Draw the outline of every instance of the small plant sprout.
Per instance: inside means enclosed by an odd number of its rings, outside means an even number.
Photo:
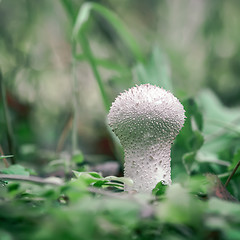
[[[170,161],[171,145],[182,127],[185,119],[184,108],[177,98],[170,92],[156,86],[145,84],[130,89],[119,95],[112,104],[108,117],[108,122],[113,131],[119,139],[124,149],[125,157],[124,172],[124,176],[130,178],[134,181],[132,186],[125,185],[125,191],[133,190],[139,192],[151,192],[158,182],[163,181],[164,184],[171,184],[171,170]]]

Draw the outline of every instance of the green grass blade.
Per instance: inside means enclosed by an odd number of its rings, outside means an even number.
[[[72,155],[74,155],[78,149],[78,130],[77,132],[78,124],[79,113],[78,106],[79,93],[78,88],[78,83],[76,75],[76,59],[73,57],[72,58],[72,75],[71,73],[72,79],[72,83],[73,101],[73,116],[72,135]],[[76,44],[74,43],[72,43],[72,54],[74,57],[74,54],[76,50]]]
[[[62,5],[64,8],[66,12],[71,20],[71,21],[73,25],[76,17],[76,12],[73,7],[72,2],[73,1],[65,0],[61,0]]]
[[[3,105],[3,113],[6,125],[7,137],[9,148],[10,153],[14,156],[11,159],[11,163],[14,164],[15,164],[15,156],[14,158],[15,152],[15,146],[13,130],[11,120],[9,114],[8,107],[6,99],[6,91],[4,82],[1,70],[0,68],[0,88]]]
[[[85,55],[92,69],[94,75],[97,81],[101,94],[106,111],[108,111],[110,107],[110,103],[111,104],[106,93],[103,82],[100,75],[98,71],[96,62],[91,50],[89,43],[84,34],[81,34],[80,38],[79,36],[80,43],[82,47],[84,55]]]
[[[85,3],[80,9],[75,23],[73,31],[73,36],[72,34],[73,39],[77,39],[79,33],[83,32],[87,25],[87,23],[90,17],[91,11],[95,11],[103,17],[112,25],[115,30],[119,35],[126,45],[131,51],[134,56],[138,61],[142,62],[144,58],[140,48],[137,43],[125,27],[121,20],[118,17],[118,16],[106,8],[96,3]]]

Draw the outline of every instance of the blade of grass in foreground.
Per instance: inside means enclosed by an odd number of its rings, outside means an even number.
[[[90,14],[93,9],[95,11],[104,17],[113,27],[122,39],[123,41],[130,50],[135,58],[137,62],[143,62],[143,56],[136,42],[125,28],[123,24],[119,18],[113,13],[107,9],[100,5],[95,3],[85,3],[80,9],[78,13],[77,17],[73,16],[71,8],[69,7],[68,0],[63,0],[63,6],[71,19],[73,23],[72,42],[72,46],[76,46],[77,43],[80,43],[83,52],[80,59],[75,47],[72,55],[75,60],[87,60],[91,67],[99,87],[106,111],[108,111],[110,107],[111,102],[110,102],[106,93],[105,88],[97,67],[102,64],[95,58],[92,52],[89,42],[86,36],[86,32],[88,29],[88,21],[90,18]],[[76,134],[73,133],[72,137],[73,145],[74,150],[76,146]],[[118,144],[115,144],[117,149],[121,149]],[[73,132],[77,130],[75,128],[73,123]],[[109,67],[109,64],[105,62],[104,65]],[[76,122],[76,116],[75,119]],[[121,152],[121,150],[118,151]]]
[[[78,87],[78,83],[76,75],[76,60],[73,56],[72,61],[72,75],[71,73],[72,79],[72,83],[73,101],[73,114],[72,133],[72,155],[74,155],[78,149],[78,130],[77,132],[78,124],[78,119],[79,115],[78,104],[79,94]],[[72,46],[72,55],[75,53],[76,49],[76,44],[73,43]]]
[[[74,7],[73,6],[73,5],[72,1],[66,0],[61,0],[62,5],[68,15],[71,20],[71,21],[73,25],[76,17],[77,12],[76,14]]]
[[[96,65],[95,59],[92,53],[89,43],[84,34],[82,34],[79,38],[84,54],[88,60],[89,63],[91,67],[98,84],[101,94],[106,111],[108,111],[110,107],[110,103],[111,104],[106,93],[103,82],[97,68],[97,63]]]
[[[2,73],[0,68],[0,88],[2,97],[3,107],[4,118],[5,120],[7,132],[7,136],[10,153],[13,155],[15,154],[15,146],[14,142],[13,131],[11,122],[8,110],[8,108],[6,100],[6,92],[3,78]],[[11,159],[11,163],[14,164],[15,164],[15,160],[14,155]]]
[[[125,27],[121,20],[116,14],[104,7],[99,4],[95,3],[84,3],[80,9],[74,25],[72,38],[77,40],[78,37],[80,33],[81,33],[86,29],[88,20],[89,20],[91,12],[94,11],[96,12],[106,19],[113,27],[120,37],[124,42],[134,56],[136,60],[142,62],[144,58],[140,48],[137,43]]]
[[[99,87],[103,101],[106,111],[108,111],[110,107],[110,102],[106,93],[104,85],[98,70],[98,64],[91,50],[91,48],[86,36],[86,31],[88,26],[87,24],[90,17],[90,13],[94,10],[105,18],[113,27],[122,39],[133,54],[136,59],[141,62],[143,59],[142,53],[141,53],[140,49],[135,41],[129,33],[125,28],[120,19],[113,13],[111,11],[100,5],[95,3],[85,3],[80,9],[78,14],[73,28],[72,39],[73,42],[77,42],[79,41],[82,47],[83,53],[89,63],[91,67]],[[77,52],[75,55],[77,56]]]

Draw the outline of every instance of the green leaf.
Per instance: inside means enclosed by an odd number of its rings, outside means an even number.
[[[24,167],[20,165],[16,164],[17,165],[12,165],[8,168],[1,169],[0,172],[4,174],[12,174],[19,175],[28,176],[30,175],[29,171],[26,171],[28,170]]]
[[[103,178],[101,174],[96,172],[88,172],[88,174],[95,178],[103,179],[101,178]]]
[[[193,170],[199,171],[199,167],[195,160],[196,160],[196,155],[199,150],[204,144],[204,139],[203,135],[201,131],[203,127],[203,121],[202,114],[197,104],[194,99],[190,98],[183,100],[182,102],[184,106],[186,118],[185,121],[184,126],[177,137],[175,142],[173,154],[174,158],[182,159],[183,164],[188,174],[192,174]],[[178,154],[176,157],[174,152]]]
[[[217,97],[212,91],[208,89],[201,92],[197,98],[198,105],[200,106],[204,115],[205,124],[203,130],[205,137],[206,144],[203,145],[203,149],[206,151],[217,153],[224,150],[231,146],[232,140],[233,142],[235,138],[240,136],[240,123],[239,125],[240,113],[239,108],[229,108],[224,106]]]
[[[118,188],[123,189],[124,184],[131,185],[133,184],[133,181],[129,178],[122,177],[108,176],[104,178],[101,174],[94,172],[81,172],[73,171],[74,174],[76,178],[80,179],[86,183],[88,185],[92,185],[96,187],[107,187],[109,186]]]
[[[239,221],[240,221],[240,207],[239,203],[237,203],[225,201],[221,199],[215,198],[213,198],[209,200],[209,207],[208,212],[211,213],[221,215],[226,217],[229,216],[233,217]]]
[[[189,144],[191,148],[191,149],[196,151],[201,148],[204,142],[204,138],[201,132],[197,130],[193,131],[193,133],[190,139],[189,140]]]
[[[167,59],[165,55],[159,48],[155,46],[152,51],[150,58],[145,62],[147,63],[138,63],[134,70],[136,73],[137,80],[136,83],[144,84],[148,83],[162,87],[167,90],[173,91],[173,89],[170,74],[170,68]]]
[[[131,186],[133,185],[133,180],[129,178],[125,177],[108,176],[104,178],[111,181],[117,181],[125,184]]]
[[[10,233],[7,232],[1,229],[0,230],[0,239],[3,240],[13,240],[13,238]]]
[[[229,167],[229,171],[232,171],[238,163],[240,160],[240,149],[238,149],[234,155],[232,161],[231,165]],[[238,170],[239,172],[239,169]]]
[[[100,180],[104,180],[104,178],[99,174],[95,172],[81,172],[73,171],[74,175],[79,179],[83,180],[85,183],[89,185],[94,183]]]
[[[76,21],[73,28],[72,37],[76,40],[79,34],[83,31],[86,26],[87,22],[89,18],[90,12],[92,8],[92,5],[89,3],[85,3],[80,9],[78,14],[77,17]]]
[[[72,160],[74,162],[78,164],[79,164],[83,163],[84,157],[82,153],[78,153],[78,154],[73,155]]]
[[[182,102],[184,106],[186,118],[185,121],[184,126],[180,132],[180,133],[176,138],[176,143],[183,149],[187,152],[195,151],[197,150],[203,145],[204,139],[202,135],[201,131],[203,127],[203,121],[202,114],[193,98],[190,98],[188,99],[187,99]]]
[[[134,56],[137,61],[143,61],[143,57],[139,47],[137,43],[130,34],[125,28],[120,19],[112,12],[99,4],[95,3],[84,3],[80,9],[78,14],[73,28],[72,35],[73,43],[72,41],[73,49],[73,55],[77,57],[76,47],[78,42],[79,42],[83,51],[83,57],[87,59],[91,67],[99,88],[101,95],[106,111],[108,111],[111,105],[104,86],[104,83],[99,72],[97,62],[93,53],[92,52],[90,44],[86,36],[85,31],[92,11],[96,12],[106,19],[113,27],[125,43],[130,50]]]
[[[168,186],[169,185],[164,184],[163,181],[160,181],[152,191],[152,195],[153,194],[157,196],[161,196],[164,195]]]
[[[101,187],[109,181],[106,180],[101,180],[96,182],[92,185],[95,187]]]
[[[185,154],[184,154],[182,159],[183,161],[183,163],[188,174],[191,175],[193,164],[195,163],[196,153],[197,152],[190,152]]]
[[[188,189],[190,193],[197,194],[202,196],[206,196],[207,195],[209,191],[212,186],[212,182],[211,184],[210,179],[203,175],[195,175],[185,180],[185,184],[186,184]]]
[[[8,187],[8,191],[11,192],[18,190],[20,188],[20,184],[18,183],[12,183],[7,186]]]
[[[73,2],[69,0],[61,0],[63,6],[68,14],[70,19],[71,19],[72,22],[74,22],[74,20],[77,14],[76,10],[73,5]]]
[[[77,41],[79,34],[82,34],[85,30],[92,11],[96,12],[106,19],[113,27],[130,50],[138,61],[143,61],[143,56],[140,48],[137,43],[131,35],[127,30],[119,17],[113,12],[109,10],[101,5],[97,3],[88,3],[90,2],[83,4],[78,13],[76,21],[73,28],[72,38]]]
[[[179,184],[177,183],[170,185],[167,189],[165,196],[166,198],[162,200],[157,208],[156,215],[162,222],[176,224],[186,224],[189,226],[199,226],[199,216],[201,216],[204,208],[206,204],[202,202],[198,201],[191,195]]]

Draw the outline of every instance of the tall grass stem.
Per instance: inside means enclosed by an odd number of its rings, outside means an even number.
[[[78,123],[79,115],[78,106],[79,92],[79,88],[76,73],[76,60],[74,56],[76,51],[76,43],[74,42],[72,42],[72,70],[71,68],[72,74],[71,73],[72,78],[72,82],[73,100],[73,114],[72,133],[72,152],[73,156],[74,154],[78,149]]]
[[[1,70],[0,68],[0,85],[2,98],[3,106],[3,112],[6,125],[7,137],[8,144],[10,153],[11,154],[14,156],[11,159],[11,163],[14,164],[15,164],[15,146],[13,132],[12,126],[9,114],[8,109],[6,98],[6,91],[4,82]]]
[[[92,69],[94,76],[97,81],[98,86],[101,94],[106,111],[109,111],[110,106],[110,102],[106,93],[102,79],[99,73],[95,59],[92,53],[91,48],[89,42],[83,33],[81,33],[79,37],[79,40],[82,47],[82,50],[84,54]]]

